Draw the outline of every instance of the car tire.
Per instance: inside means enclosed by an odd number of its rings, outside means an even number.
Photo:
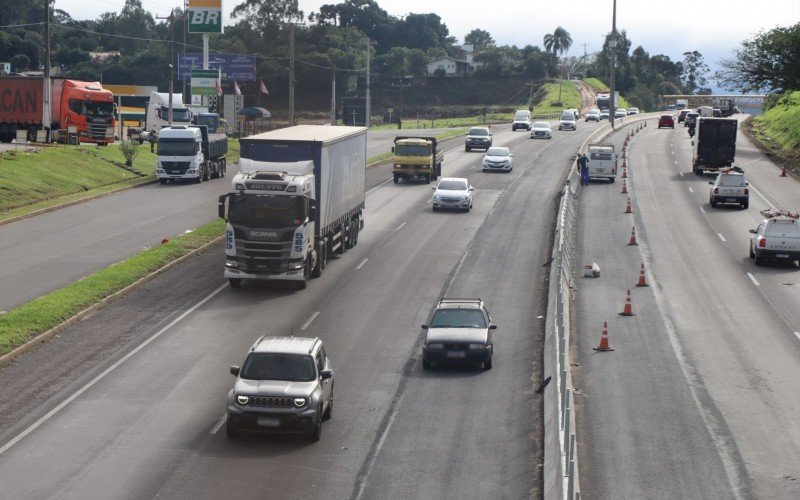
[[[468,147],[465,147],[465,152],[469,152],[472,150]]]
[[[168,180],[166,179],[159,179],[160,184],[164,185],[167,184]]]
[[[756,266],[760,266],[764,264],[763,263],[764,259],[761,257],[760,256],[758,252],[754,252],[754,263]]]
[[[314,425],[310,432],[309,431],[308,439],[313,442],[317,442],[321,439],[322,427],[322,412],[320,407],[317,411],[315,418]]]
[[[326,421],[331,419],[332,418],[332,414],[334,402],[334,388],[332,383],[331,390],[331,397],[327,407],[323,413],[322,418],[322,419]]]
[[[486,168],[482,169],[483,173],[489,172],[488,171],[488,169],[484,169]]]
[[[424,179],[427,184],[430,184],[431,182],[431,176],[432,175],[429,174],[425,175]]]
[[[426,370],[431,368],[431,362],[423,357],[422,366],[423,364],[423,369],[427,369]]]
[[[229,278],[229,284],[231,288],[238,288],[241,286],[242,280],[241,278]]]
[[[749,258],[752,259],[753,259],[755,255],[752,248],[752,243],[749,247]]]
[[[433,213],[434,212],[438,212],[439,210],[439,208],[434,206],[432,208]]]
[[[483,368],[486,370],[491,370],[492,368],[492,360],[491,356],[488,360],[483,363]]]
[[[710,206],[716,209],[717,203],[712,197],[709,201]]]
[[[747,201],[741,204],[742,209],[748,209],[749,207],[749,201]]]
[[[226,421],[226,433],[227,437],[231,439],[235,439],[239,437],[240,435],[238,431],[231,423],[230,419],[229,417]]]

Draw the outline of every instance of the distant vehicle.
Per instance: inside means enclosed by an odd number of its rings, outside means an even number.
[[[720,118],[722,117],[722,113],[720,109],[716,108],[713,108],[712,111],[712,117],[716,117]]]
[[[214,178],[224,177],[226,172],[226,155],[228,147],[228,137],[222,134],[209,134],[205,125],[195,125],[187,127],[183,126],[166,127],[161,129],[158,138],[158,146],[156,164],[156,174],[161,184],[165,184],[169,181],[191,180],[198,183]]]
[[[599,122],[601,119],[601,113],[599,109],[591,109],[586,113],[585,118],[585,122],[591,121],[595,121]]]
[[[193,111],[193,119],[192,121],[194,125],[202,125],[206,126],[210,134],[224,133],[221,124],[221,120],[218,113],[205,112],[195,113]]]
[[[672,111],[676,109],[676,105],[672,104],[667,105],[667,111]]]
[[[639,114],[639,108],[635,107],[632,107],[627,109],[627,113],[628,115],[632,115]]]
[[[748,183],[742,170],[736,167],[728,169],[721,169],[715,180],[708,182],[711,186],[709,193],[709,203],[711,207],[715,207],[719,204],[739,204],[743,209],[747,209],[749,205],[749,190]]]
[[[734,99],[730,98],[715,98],[715,107],[721,110],[721,117],[728,117],[738,112]]]
[[[623,118],[627,116],[627,110],[624,108],[618,108],[615,112],[614,117],[617,118]]]
[[[531,112],[527,110],[517,110],[515,113],[512,125],[512,131],[516,131],[519,127],[520,128],[530,131],[531,127]]]
[[[693,142],[693,169],[696,175],[701,175],[706,171],[718,171],[722,168],[732,166],[735,157],[738,123],[736,119],[726,118],[711,118],[701,117],[697,119],[696,136]]]
[[[540,121],[534,123],[531,130],[530,135],[531,138],[543,138],[550,139],[552,138],[551,127],[549,122]]]
[[[682,110],[687,108],[688,106],[688,99],[677,99],[676,102],[674,109],[677,110]]]
[[[492,146],[492,134],[489,128],[485,127],[472,127],[469,131],[465,139],[465,151],[468,152],[476,148],[485,150]]]
[[[323,421],[331,418],[333,409],[334,374],[331,363],[319,338],[286,337],[275,337],[263,336],[258,339],[249,350],[242,366],[230,366],[230,373],[237,377],[233,387],[228,393],[226,431],[229,438],[237,438],[242,432],[302,434],[312,441],[320,441]]]
[[[494,170],[509,172],[513,170],[513,155],[508,147],[492,147],[487,150],[483,160],[483,171],[486,172]]]
[[[688,109],[682,109],[678,115],[677,120],[678,123],[684,122],[686,115],[692,111]]]
[[[575,131],[577,129],[576,124],[576,119],[573,110],[563,110],[558,126],[559,130],[571,130]]]
[[[602,109],[600,113],[600,120],[609,120],[610,118],[610,113],[608,109]]]
[[[749,256],[754,260],[755,265],[762,265],[767,260],[788,262],[795,261],[800,266],[800,213],[784,210],[768,209],[760,212],[765,218],[756,229],[750,230],[751,235]]]
[[[596,106],[601,109],[605,108],[609,109],[613,107],[617,107],[619,100],[619,93],[617,90],[614,95],[614,99],[612,103],[611,92],[606,92],[597,94],[596,101]]]
[[[574,108],[571,108],[570,111],[572,111],[574,115],[576,122],[580,117],[581,115],[579,110]]]
[[[442,149],[437,149],[437,139],[433,137],[396,137],[392,148],[393,158],[393,178],[395,185],[401,180],[405,181],[415,178],[423,179],[428,184],[440,176],[444,153]]]
[[[702,117],[713,117],[713,108],[709,106],[702,106],[698,107],[697,112]]]
[[[672,115],[670,114],[662,114],[659,118],[658,124],[658,128],[667,127],[674,128],[674,119]]]
[[[0,142],[8,143],[17,138],[17,131],[26,131],[26,141],[37,141],[37,130],[48,129],[52,132],[74,126],[77,133],[76,141],[80,143],[94,143],[101,146],[114,142],[115,118],[115,108],[112,92],[103,88],[101,83],[59,78],[52,78],[49,100],[51,105],[50,116],[43,122],[43,103],[42,94],[44,86],[44,77],[8,76],[1,76],[0,84]],[[55,141],[55,133],[49,139]]]
[[[422,328],[427,332],[423,347],[423,369],[431,369],[434,363],[462,363],[481,364],[486,371],[492,368],[493,346],[493,332],[497,327],[492,321],[484,302],[479,298],[460,299],[456,298],[444,298],[439,301],[429,324],[423,324]]]
[[[684,125],[688,127],[695,126],[696,126],[696,121],[699,116],[699,114],[695,112],[689,111],[684,119]]]
[[[473,205],[473,193],[474,189],[466,178],[442,178],[436,187],[431,187],[434,191],[432,202],[432,207],[433,211],[438,211],[442,209],[454,209],[469,212]]]
[[[589,179],[603,179],[611,182],[615,182],[617,170],[617,157],[614,144],[610,142],[608,143],[589,143],[587,150],[587,165],[589,172]]]
[[[140,143],[149,139],[149,133],[155,133],[157,138],[160,129],[172,125],[181,126],[179,125],[187,126],[191,125],[193,114],[191,110],[183,103],[183,95],[179,93],[172,93],[172,124],[169,119],[170,109],[170,101],[168,93],[152,92],[146,108],[145,121],[140,139]]]

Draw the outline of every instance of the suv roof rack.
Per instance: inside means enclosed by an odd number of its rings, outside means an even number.
[[[440,298],[438,305],[449,304],[461,303],[468,304],[474,304],[479,305],[483,302],[481,298]]]
[[[719,173],[723,173],[727,174],[734,173],[744,174],[744,170],[740,167],[736,166],[731,166],[729,167],[724,167],[719,169]]]
[[[800,218],[800,213],[783,209],[775,209],[771,208],[760,211],[761,215],[768,219],[783,217],[796,220]]]

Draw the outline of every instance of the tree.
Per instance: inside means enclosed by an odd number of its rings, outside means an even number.
[[[690,94],[696,94],[700,88],[706,85],[707,80],[705,75],[708,73],[709,69],[703,60],[702,54],[696,50],[691,52],[684,52],[683,71],[683,81],[684,91]]]
[[[268,1],[260,0],[246,0],[236,6],[231,13],[231,17],[235,19],[240,19],[244,22],[249,24],[263,34],[276,31],[276,27],[284,25],[288,23],[302,21],[304,17],[303,11],[299,10],[298,0],[272,0]]]
[[[559,26],[552,34],[546,34],[543,40],[546,51],[553,53],[555,56],[562,55],[569,50],[572,44],[572,39],[570,34],[563,28]]]
[[[27,55],[23,54],[17,54],[10,59],[10,64],[13,72],[20,72],[24,71],[28,69],[30,65],[30,60]]]
[[[490,46],[494,46],[496,42],[492,37],[488,31],[476,28],[469,32],[464,39],[464,43],[473,45],[475,51],[478,51]]]
[[[731,90],[737,89],[743,92],[773,91],[778,92],[800,88],[800,23],[790,27],[779,27],[764,33],[760,33],[753,38],[742,42],[741,46],[735,53],[735,58],[721,61],[720,65],[722,69],[715,74],[715,78],[720,85]]]

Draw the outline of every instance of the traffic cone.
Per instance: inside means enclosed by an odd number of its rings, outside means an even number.
[[[593,348],[594,350],[599,351],[614,351],[614,349],[609,346],[608,335],[607,322],[603,322],[603,329],[600,344],[598,347]]]
[[[630,246],[638,245],[637,240],[636,242],[635,226],[633,226],[632,229],[630,240],[628,244]]]
[[[623,168],[621,177],[622,179],[626,179],[628,178],[627,173],[626,167],[624,165]]]
[[[623,158],[623,168],[626,168],[627,166],[627,158]]]
[[[635,285],[638,287],[648,287],[649,285],[646,281],[645,276],[644,263],[642,263],[638,283]]]
[[[644,127],[647,127],[647,122],[645,120],[644,124]]]
[[[169,243],[169,240],[165,238],[166,239],[162,239],[161,244],[164,245],[165,245]]]
[[[787,176],[786,171],[786,165],[783,165],[782,168],[780,176],[782,177],[786,177]]]
[[[632,311],[631,296],[629,288],[627,291],[627,295],[625,305],[623,311],[618,314],[621,316],[634,316],[636,315]]]
[[[621,192],[621,194],[627,194],[628,192],[627,185],[625,180],[623,180]]]
[[[632,209],[631,200],[629,196],[628,198],[627,205],[626,209],[624,213],[630,213],[630,214],[634,213]]]

